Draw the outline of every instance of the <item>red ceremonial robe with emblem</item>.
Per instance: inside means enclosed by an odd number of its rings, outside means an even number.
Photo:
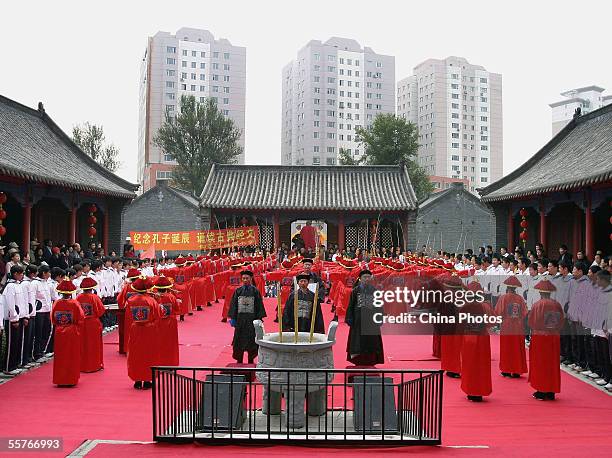
[[[524,319],[527,315],[528,311],[525,301],[521,296],[515,293],[507,293],[500,296],[497,302],[495,310],[496,314],[502,317],[502,322],[500,332],[500,358],[499,367],[501,372],[515,374],[522,374],[527,372],[527,364],[525,347],[524,324]]]
[[[180,312],[176,298],[171,292],[164,292],[156,298],[160,306],[160,318],[158,324],[158,337],[159,341],[158,356],[158,365],[165,366],[177,366],[179,363],[179,353],[178,330],[176,315]]]
[[[547,298],[534,303],[529,315],[529,325],[532,331],[531,341],[529,351],[529,382],[533,388],[540,392],[560,393],[560,338],[559,334],[563,326],[564,318],[563,308],[557,301]]]
[[[157,322],[159,318],[159,305],[153,297],[147,294],[139,293],[129,298],[127,302],[126,314],[130,315],[132,322],[129,334],[129,343],[127,361],[128,376],[135,381],[152,381],[151,367],[156,364],[158,356],[158,348],[159,344],[157,332],[158,332]]]
[[[53,305],[51,317],[54,328],[54,349],[53,372],[53,383],[57,385],[77,385],[80,376],[81,353],[80,329],[84,320],[84,315],[80,305],[75,299],[57,299]]]
[[[100,318],[105,312],[104,306],[100,298],[95,294],[91,292],[86,292],[77,296],[76,300],[79,302],[84,315],[84,322],[80,331],[81,335],[81,364],[80,368],[81,372],[94,372],[103,368],[103,353],[102,326]]]
[[[118,320],[119,332],[123,334],[119,336],[120,340],[120,344],[119,353],[126,354],[129,346],[129,333],[132,321],[130,316],[126,313],[125,313],[127,305],[127,300],[134,295],[137,294],[131,287],[131,283],[126,283],[118,296],[118,307],[124,311],[124,313],[117,314],[120,319]],[[121,340],[123,340],[123,346],[121,349]]]
[[[467,395],[476,396],[486,396],[490,395],[492,391],[491,368],[491,358],[490,337],[488,331],[490,325],[482,323],[466,324],[460,326],[462,335],[461,358],[461,388]],[[480,316],[488,316],[493,315],[493,311],[488,303],[473,302],[465,304],[460,312],[469,314],[473,317]]]

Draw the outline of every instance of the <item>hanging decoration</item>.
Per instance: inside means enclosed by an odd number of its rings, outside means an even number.
[[[97,232],[95,225],[97,221],[95,214],[97,212],[97,208],[95,204],[91,204],[89,207],[89,214],[88,221],[89,225],[88,232],[90,239],[93,239]]]
[[[520,227],[523,229],[519,235],[519,237],[523,244],[523,248],[525,248],[527,239],[528,237],[527,230],[528,226],[528,222],[526,218],[528,214],[527,210],[524,208],[522,208],[519,213],[521,217]]]
[[[0,239],[5,235],[7,231],[5,226],[3,225],[3,221],[6,219],[7,215],[6,209],[5,211],[3,207],[7,200],[7,196],[4,192],[0,192]]]

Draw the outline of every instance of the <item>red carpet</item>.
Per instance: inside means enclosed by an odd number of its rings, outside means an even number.
[[[612,397],[566,374],[562,373],[562,391],[556,402],[537,402],[531,396],[532,390],[524,377],[518,380],[501,378],[497,370],[498,340],[493,336],[493,394],[482,404],[469,404],[459,386],[461,381],[445,378],[443,440],[444,447],[428,448],[376,449],[376,455],[403,454],[430,454],[456,456],[481,455],[530,456],[577,455],[608,456],[612,442],[610,417]],[[127,374],[125,357],[117,354],[117,335],[113,333],[105,337],[105,370],[92,374],[82,374],[77,388],[57,388],[51,384],[53,364],[47,364],[0,386],[2,437],[61,437],[64,441],[64,451],[53,456],[65,456],[87,439],[151,441],[151,392],[134,390]],[[222,366],[231,361],[231,326],[220,322],[221,306],[219,302],[179,323],[181,365]],[[253,454],[253,448],[244,446],[170,446],[162,444],[140,445],[98,444],[89,455],[96,456],[157,456],[180,455],[239,456]],[[439,368],[439,363],[431,358],[431,336],[384,336],[388,368]],[[330,449],[277,446],[257,449],[271,456],[302,454],[312,456],[330,455]],[[347,326],[341,322],[334,354],[337,368],[345,368]],[[269,318],[265,322],[268,331],[276,328],[273,309],[275,300],[266,300]],[[334,449],[334,455],[345,456],[366,453],[366,449]],[[485,446],[489,448],[451,448],[451,446]],[[332,316],[326,312],[326,324]]]

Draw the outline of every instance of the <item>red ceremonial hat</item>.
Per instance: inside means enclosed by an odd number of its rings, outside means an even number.
[[[480,291],[484,291],[484,290],[481,284],[477,281],[473,281],[469,283],[468,282],[467,289],[470,291],[475,292]]]
[[[97,286],[97,282],[92,278],[91,277],[87,277],[81,281],[80,287],[82,290],[91,289],[95,288]]]
[[[196,261],[199,261],[197,262],[204,260],[205,258],[205,256],[203,255],[199,255],[201,256],[197,256]]]
[[[512,275],[513,276],[509,276],[503,283],[507,286],[518,288],[522,286],[521,282],[520,282],[516,276]]]
[[[465,278],[469,276],[469,272],[466,268],[466,270],[462,270],[455,273],[461,278]]]
[[[176,266],[181,266],[185,264],[186,260],[186,259],[181,256],[180,256],[176,258],[175,263]]]
[[[290,269],[294,266],[293,265],[290,260],[286,260],[281,263],[281,266],[286,269]]]
[[[145,292],[149,289],[151,288],[151,281],[145,277],[141,276],[132,282],[131,286],[134,291],[139,292]]]
[[[140,276],[140,272],[135,268],[130,268],[127,273],[127,274],[126,278],[132,280],[130,279],[134,279]]]
[[[450,273],[445,273],[437,276],[437,280],[444,286],[448,288],[460,289],[464,286],[459,277]]]
[[[556,291],[556,287],[548,280],[543,280],[539,282],[534,286],[534,290],[545,292],[552,292]]]
[[[155,282],[153,286],[154,288],[158,289],[162,289],[171,288],[173,285],[172,281],[167,277],[163,276],[160,276]]]
[[[53,247],[52,249],[52,253],[55,254],[59,254],[60,252],[60,248],[58,247]]]
[[[186,256],[185,262],[188,263],[193,263],[195,262],[195,258],[194,260],[193,256],[188,256],[187,258]]]
[[[77,289],[77,287],[69,280],[63,280],[63,281],[59,283],[56,289],[60,294],[70,294],[74,293]]]

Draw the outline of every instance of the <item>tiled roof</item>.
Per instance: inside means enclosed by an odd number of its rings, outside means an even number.
[[[405,167],[401,166],[279,166],[221,165],[215,164],[212,168],[201,196],[201,206],[209,208],[288,209],[295,210],[372,210],[380,211],[411,210],[417,208],[417,200]]]
[[[485,188],[478,189],[483,202],[502,201],[560,191],[571,190],[600,183],[612,181],[612,105],[608,105],[585,115],[574,119],[529,160],[512,173]]]
[[[7,175],[39,183],[54,185],[111,196],[133,198],[138,186],[120,178],[97,163],[77,147],[72,141],[52,120],[43,110],[34,110],[0,95],[0,174]]]

